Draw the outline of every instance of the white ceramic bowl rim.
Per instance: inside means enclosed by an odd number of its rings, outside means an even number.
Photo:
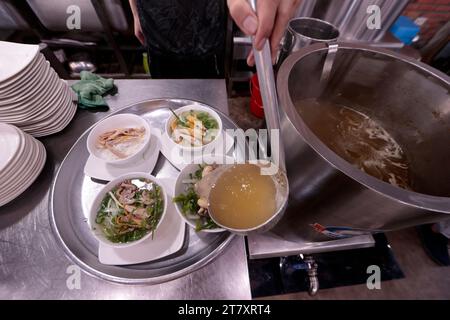
[[[174,117],[173,113],[167,120],[165,126],[165,133],[168,137],[168,141],[169,140],[173,146],[186,150],[201,150],[205,147],[213,143],[217,142],[221,135],[223,127],[221,118],[215,110],[211,107],[206,106],[198,104],[191,104],[172,110],[178,115],[184,112],[192,110],[195,111],[201,111],[206,112],[210,115],[217,121],[218,125],[218,133],[212,141],[202,146],[193,146],[189,147],[178,144],[171,138],[170,129],[170,124]]]
[[[157,178],[150,174],[141,172],[134,172],[132,173],[128,173],[120,176],[106,184],[97,195],[92,203],[89,216],[89,227],[94,237],[100,242],[111,247],[119,248],[123,248],[132,246],[137,244],[143,241],[151,236],[153,232],[149,232],[141,238],[135,241],[130,242],[126,243],[114,243],[110,241],[104,236],[102,231],[100,230],[100,226],[95,222],[99,206],[106,194],[106,193],[125,180],[130,179],[135,179],[142,178],[150,180],[160,186],[164,203],[163,210],[162,214],[156,227],[154,231],[156,231],[160,226],[165,216],[167,209],[167,205],[168,197],[163,183],[160,182]],[[96,227],[96,230],[93,230],[93,227]]]
[[[229,156],[219,155],[204,155],[193,159],[193,163],[186,165],[180,172],[176,180],[175,184],[175,188],[174,193],[176,197],[179,193],[177,191],[177,184],[185,185],[179,179],[185,179],[185,176],[189,174],[189,173],[193,173],[194,166],[197,166],[200,158],[202,163],[213,163],[217,161],[215,160],[223,159],[230,163],[231,160],[238,161]],[[193,222],[184,215],[180,209],[178,203],[175,203],[176,210],[182,219],[190,226],[195,229],[196,227],[195,223]],[[200,232],[211,233],[215,233],[227,231],[225,228],[219,227],[218,228],[201,230]]]
[[[122,114],[118,114],[110,116],[101,120],[93,127],[88,136],[86,144],[89,152],[92,156],[104,162],[114,164],[120,164],[128,162],[144,152],[148,146],[150,140],[152,135],[151,132],[151,128],[149,124],[143,117],[133,114],[127,113]],[[117,159],[113,160],[104,158],[96,151],[94,146],[96,142],[92,141],[97,138],[103,132],[109,129],[99,129],[103,127],[107,127],[109,122],[113,122],[120,118],[129,119],[134,119],[135,123],[127,124],[125,120],[122,125],[113,126],[116,128],[124,128],[129,127],[135,125],[139,122],[146,130],[144,137],[144,141],[136,152],[123,159]]]

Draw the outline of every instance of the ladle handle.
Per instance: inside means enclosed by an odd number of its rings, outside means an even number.
[[[280,125],[280,119],[278,101],[275,83],[274,73],[271,56],[270,42],[267,39],[261,52],[253,47],[253,50],[258,77],[262,100],[264,108],[265,118],[268,131],[271,141],[276,141],[279,147],[271,145],[272,160],[274,153],[278,151],[279,157],[279,163],[278,164],[281,169],[285,171],[285,164],[284,149],[281,138]],[[253,10],[257,13],[256,0],[248,0]],[[276,130],[278,139],[277,142],[272,135],[273,131],[271,130]]]

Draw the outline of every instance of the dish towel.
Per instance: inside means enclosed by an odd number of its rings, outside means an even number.
[[[106,94],[116,94],[117,89],[114,85],[114,79],[106,79],[87,71],[81,71],[80,76],[81,80],[72,85],[71,87],[76,93],[78,97],[78,107],[84,109],[104,109],[109,110],[108,106],[103,97]]]

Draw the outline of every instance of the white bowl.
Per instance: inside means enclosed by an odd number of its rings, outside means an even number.
[[[120,176],[106,184],[95,198],[90,209],[89,222],[89,226],[95,238],[101,243],[114,248],[123,248],[132,246],[139,243],[152,236],[153,232],[150,232],[138,240],[126,243],[114,243],[107,239],[104,235],[100,225],[96,223],[97,212],[103,199],[108,192],[125,180],[130,179],[142,178],[150,180],[161,187],[164,204],[162,213],[159,221],[154,231],[157,235],[157,231],[166,214],[168,197],[165,189],[163,183],[159,182],[157,178],[149,174],[140,172],[133,172],[135,173],[130,173]]]
[[[177,148],[184,150],[191,151],[199,151],[203,150],[206,146],[210,146],[216,143],[220,137],[222,133],[223,126],[222,125],[222,121],[219,115],[211,108],[201,105],[193,104],[191,105],[187,105],[174,110],[175,114],[179,115],[184,112],[191,111],[189,110],[197,111],[206,112],[212,116],[216,120],[218,124],[218,133],[214,139],[214,140],[207,144],[202,146],[197,146],[199,147],[193,146],[189,147],[178,144],[172,139],[170,125],[175,118],[173,114],[166,120],[165,129],[165,133],[171,146]]]
[[[149,123],[143,118],[134,114],[117,114],[104,119],[97,123],[88,135],[87,142],[87,148],[90,154],[96,158],[106,163],[113,164],[122,164],[129,163],[143,155],[144,152],[148,146],[151,136],[151,129]],[[101,151],[96,147],[97,139],[103,133],[114,129],[123,128],[130,128],[132,127],[144,127],[145,129],[144,141],[138,150],[134,154],[122,159],[108,159],[102,155]]]
[[[185,166],[180,172],[176,179],[174,193],[175,197],[182,193],[186,193],[186,184],[183,183],[184,180],[190,179],[189,175],[197,170],[199,164],[214,164],[212,163],[221,164],[225,163],[231,164],[235,161],[232,157],[219,155],[214,156],[206,155],[201,158],[194,158],[193,163]],[[182,219],[191,227],[195,229],[196,228],[196,224],[194,219],[190,219],[185,216],[182,211],[179,203],[175,203],[176,210]],[[215,233],[227,231],[224,229],[219,227],[214,229],[208,229],[200,230],[200,232],[211,233]],[[226,161],[219,161],[224,159]]]

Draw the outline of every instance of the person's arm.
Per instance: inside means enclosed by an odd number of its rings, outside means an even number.
[[[283,36],[288,23],[295,13],[302,0],[261,0],[257,1],[257,7],[258,17],[256,16],[247,0],[227,0],[228,8],[233,19],[240,28],[245,34],[255,36],[254,43],[257,50],[262,50],[265,40],[269,39],[271,45],[272,57],[274,63],[279,50],[280,42]],[[254,61],[253,52],[251,52],[247,60],[248,65],[254,65]]]
[[[138,39],[142,45],[145,45],[145,39],[142,29],[140,21],[137,7],[136,2],[136,0],[129,0],[129,2],[132,12],[134,20],[134,31],[135,35]]]

